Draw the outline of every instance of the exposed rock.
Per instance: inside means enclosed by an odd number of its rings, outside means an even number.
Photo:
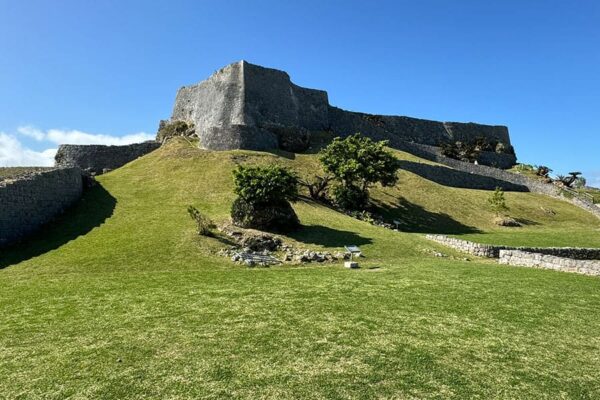
[[[493,221],[496,225],[500,226],[509,227],[520,227],[521,225],[519,222],[514,219],[510,217],[495,217]]]
[[[332,262],[349,259],[349,254],[341,252],[333,254],[326,251],[316,251],[308,249],[296,249],[291,245],[283,243],[280,238],[272,234],[252,229],[245,229],[234,226],[230,224],[226,224],[219,227],[218,229],[238,244],[229,248],[220,250],[219,255],[230,258],[234,262],[239,262],[246,263],[247,259],[252,255],[267,256],[279,257],[279,262],[290,263],[306,263],[315,262],[319,263]],[[258,265],[268,266],[270,263],[258,263],[254,263]]]
[[[180,120],[176,120],[170,121],[161,120],[159,124],[159,128],[157,134],[156,140],[163,143],[172,138],[177,137],[182,137],[190,139],[197,138],[196,133],[195,126],[193,122],[189,122]]]
[[[219,229],[233,240],[247,252],[252,251],[260,252],[265,251],[276,251],[282,246],[282,240],[278,237],[271,234],[256,230],[250,229],[243,229],[230,225],[222,225]]]

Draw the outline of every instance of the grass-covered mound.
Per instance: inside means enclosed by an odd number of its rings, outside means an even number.
[[[360,270],[347,270],[335,265],[247,269],[214,254],[224,245],[214,238],[199,237],[186,209],[190,203],[218,222],[227,218],[233,198],[231,171],[237,163],[280,163],[300,171],[315,172],[316,156],[246,152],[207,152],[192,148],[188,143],[176,141],[124,167],[99,177],[100,185],[90,190],[78,206],[26,246],[15,248],[0,255],[0,375],[0,398],[223,398],[600,398],[600,337],[600,279],[566,273],[501,266],[487,260],[463,261],[462,256],[423,239],[421,232],[442,232],[475,238],[512,241],[510,234],[536,245],[598,245],[598,219],[568,204],[533,194],[506,193],[512,216],[532,221],[520,229],[494,227],[486,204],[489,192],[447,188],[403,172],[397,188],[373,191],[374,198],[389,215],[405,218],[404,233],[397,233],[362,222],[306,200],[293,205],[305,228],[285,238],[302,246],[336,248],[346,244],[359,244],[367,256]],[[453,257],[435,258],[432,251],[441,251]]]

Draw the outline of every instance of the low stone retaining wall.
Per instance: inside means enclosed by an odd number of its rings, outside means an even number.
[[[106,169],[112,170],[120,167],[160,147],[160,143],[155,141],[148,141],[146,142],[120,146],[94,145],[60,145],[55,158],[55,163],[57,167],[78,167],[85,171],[101,174]]]
[[[20,176],[14,179],[7,179],[0,182],[0,248],[19,240],[34,232],[44,224],[50,221],[57,215],[64,211],[81,197],[83,189],[82,172],[78,167],[57,169]]]
[[[581,260],[523,251],[515,250],[501,250],[499,254],[499,264],[548,269],[566,272],[572,272],[589,275],[600,276],[600,260]]]
[[[465,252],[479,257],[496,258],[500,258],[500,252],[504,250],[511,250],[529,252],[581,260],[600,260],[600,248],[546,247],[548,248],[532,247],[516,247],[482,244],[455,238],[450,237],[443,235],[426,235],[426,238],[447,246],[457,250]]]

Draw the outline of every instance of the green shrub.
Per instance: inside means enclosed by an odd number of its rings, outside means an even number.
[[[204,236],[214,236],[214,230],[216,226],[212,220],[205,216],[195,207],[190,205],[187,210],[191,218],[196,222],[198,234]]]
[[[233,172],[235,186],[233,191],[239,196],[232,205],[231,216],[234,224],[241,227],[268,230],[288,231],[296,228],[299,224],[298,218],[289,202],[295,200],[298,194],[298,178],[286,168],[272,165],[267,167],[254,166],[250,167],[240,166]]]
[[[262,204],[250,203],[239,197],[232,203],[231,214],[232,221],[235,225],[244,228],[252,228],[262,230],[269,230],[281,232],[287,232],[296,229],[300,224],[299,219],[288,201],[281,201],[267,205]]]
[[[233,171],[234,179],[234,193],[248,203],[262,205],[277,204],[283,201],[292,201],[298,196],[298,180],[296,176],[287,169],[279,166],[271,165],[266,167],[256,166],[250,167],[240,166]]]
[[[337,205],[342,208],[348,210],[361,210],[368,206],[368,202],[369,198],[368,193],[353,185],[337,185],[333,190],[333,196],[335,199]]]
[[[495,190],[491,195],[488,200],[490,208],[496,215],[498,217],[503,213],[509,210],[506,204],[503,190],[497,186]]]
[[[374,142],[370,138],[355,134],[344,139],[336,138],[325,148],[321,151],[319,159],[325,171],[333,176],[338,183],[333,194],[337,204],[341,207],[349,209],[358,209],[366,206],[369,198],[369,187],[375,183],[379,183],[384,186],[391,186],[397,183],[397,172],[399,168],[399,163],[392,153],[386,150],[387,141]]]

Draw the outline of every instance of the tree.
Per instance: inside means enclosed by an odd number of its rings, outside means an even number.
[[[327,202],[327,191],[329,187],[329,184],[332,179],[333,178],[329,175],[320,176],[315,174],[314,178],[308,178],[303,180],[299,180],[299,184],[307,188],[309,192],[310,197],[316,201]]]
[[[299,219],[288,201],[294,201],[298,193],[298,180],[296,176],[285,168],[273,165],[264,167],[258,166],[240,166],[233,171],[234,181],[234,193],[238,195],[232,206],[231,214],[234,224],[244,228],[271,229],[282,231],[291,230],[299,225]]]
[[[582,176],[579,177],[578,176],[572,186],[578,189],[582,189],[585,188],[587,184],[587,179]]]
[[[331,174],[338,184],[333,193],[337,204],[343,208],[352,209],[360,209],[367,205],[369,197],[369,187],[376,183],[386,186],[391,186],[397,183],[397,172],[399,168],[399,163],[392,153],[386,150],[387,141],[374,142],[370,138],[355,134],[344,139],[337,137],[320,153],[319,159],[326,173]]]
[[[581,174],[581,172],[569,172],[569,176],[559,175],[557,177],[558,180],[568,188],[571,188],[572,186],[577,180]]]
[[[488,200],[489,205],[491,210],[496,214],[496,217],[498,217],[503,213],[508,211],[509,209],[506,204],[504,195],[504,191],[499,187],[496,187],[495,191],[491,195]]]
[[[537,167],[536,175],[537,175],[544,178],[548,178],[548,175],[553,171],[549,167],[541,165]]]

